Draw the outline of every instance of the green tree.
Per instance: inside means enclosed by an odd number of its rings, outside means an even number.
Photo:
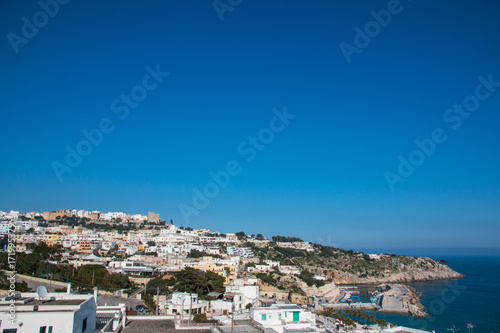
[[[225,288],[224,286],[225,278],[213,272],[205,272],[188,267],[174,275],[175,282],[174,289],[180,291],[192,293],[197,293],[201,297],[208,295],[211,292],[224,292]]]
[[[272,236],[272,240],[276,242],[303,242],[303,240],[297,237],[287,237],[278,235],[276,236]]]
[[[242,231],[238,232],[235,233],[235,234],[239,240],[243,240],[247,237],[246,234]]]
[[[98,265],[83,265],[77,270],[76,279],[80,284],[88,287],[91,286],[96,286],[100,288],[100,289],[113,290],[125,289],[129,288],[133,285],[127,276],[122,274],[110,274],[105,267]]]
[[[147,286],[147,293],[152,295],[156,295],[157,293],[158,287],[159,289],[160,294],[164,295],[169,293],[169,287],[174,286],[172,285],[176,282],[172,279],[163,279],[160,277],[158,277],[148,281]]]

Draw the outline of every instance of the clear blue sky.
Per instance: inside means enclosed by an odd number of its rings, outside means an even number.
[[[211,1],[157,1],[104,3],[100,1],[72,1],[59,7],[53,17],[38,13],[42,9],[36,1],[5,0],[0,3],[0,111],[0,210],[41,211],[65,208],[136,213],[156,212],[177,224],[222,231],[287,235],[345,248],[382,248],[448,246],[500,247],[500,87],[481,88],[479,106],[456,130],[457,120],[443,118],[449,108],[476,94],[478,76],[500,82],[500,5],[494,1],[401,1],[385,27],[369,32],[373,37],[346,60],[339,44],[355,46],[355,27],[378,29],[370,12],[388,9],[387,1],[244,1],[219,16]],[[441,128],[447,137],[404,182],[396,182],[392,191],[386,179],[387,170],[397,175],[400,155],[407,158],[417,147],[414,141],[428,139],[435,128]],[[209,173],[221,171],[234,159],[241,169],[209,204],[185,221],[179,209],[180,204],[193,206],[194,188],[202,190],[211,180]],[[65,164],[67,146],[74,148],[86,138],[81,131],[96,129],[107,118],[114,130],[103,135],[101,143],[59,179],[54,170],[54,162]],[[249,136],[257,136],[286,105],[287,112],[296,116],[251,159],[237,150],[250,148]],[[148,96],[132,108],[120,101],[121,94],[140,93],[147,66],[156,71],[157,64],[163,76],[157,82],[147,76]],[[36,33],[29,29],[35,17],[40,27]]]

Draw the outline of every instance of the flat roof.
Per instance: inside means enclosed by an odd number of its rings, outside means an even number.
[[[27,302],[26,303],[27,298],[20,298],[15,301],[15,304],[20,306],[23,305],[27,305],[32,306],[30,305],[47,306],[73,306],[82,304],[88,300],[88,298],[84,299],[73,299],[51,300],[35,300]],[[12,303],[9,301],[2,301],[1,300],[0,305],[9,305]]]
[[[181,332],[184,333],[194,333],[192,332],[201,333],[210,333],[212,332],[208,329],[176,330],[174,324],[173,320],[148,320],[132,319],[127,322],[126,327],[121,332],[128,333],[134,333],[155,332],[162,333],[160,332],[171,333]]]
[[[33,306],[38,306],[40,311],[42,311],[45,309],[56,307],[67,307],[78,306],[93,298],[93,296],[89,295],[68,295],[68,297],[61,296],[59,295],[55,296],[49,295],[44,298],[40,299],[36,294],[32,296],[31,293],[26,293],[22,295],[14,300],[14,304],[21,310],[27,308],[31,308],[31,311]],[[6,299],[7,297],[0,300],[0,307],[10,306],[11,300]]]
[[[282,309],[291,310],[303,310],[303,309],[296,305],[278,305],[278,308]]]

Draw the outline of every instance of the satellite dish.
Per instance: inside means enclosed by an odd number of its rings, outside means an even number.
[[[47,290],[45,286],[39,286],[37,289],[37,293],[40,298],[42,298],[46,296],[47,294]]]

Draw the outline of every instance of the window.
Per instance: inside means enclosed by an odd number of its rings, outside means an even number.
[[[4,328],[3,333],[17,333],[17,329],[5,329]]]
[[[264,321],[266,320],[266,314],[262,314],[261,316],[261,320]]]
[[[46,326],[42,326],[41,328],[40,326],[39,333],[46,333]]]
[[[278,320],[281,320],[282,318],[282,314],[278,314]],[[49,331],[49,333],[50,333],[50,332]]]
[[[82,333],[86,331],[87,327],[87,319],[86,317],[83,321],[82,328]]]
[[[53,327],[51,326],[49,326],[48,333],[52,333],[52,331]]]

